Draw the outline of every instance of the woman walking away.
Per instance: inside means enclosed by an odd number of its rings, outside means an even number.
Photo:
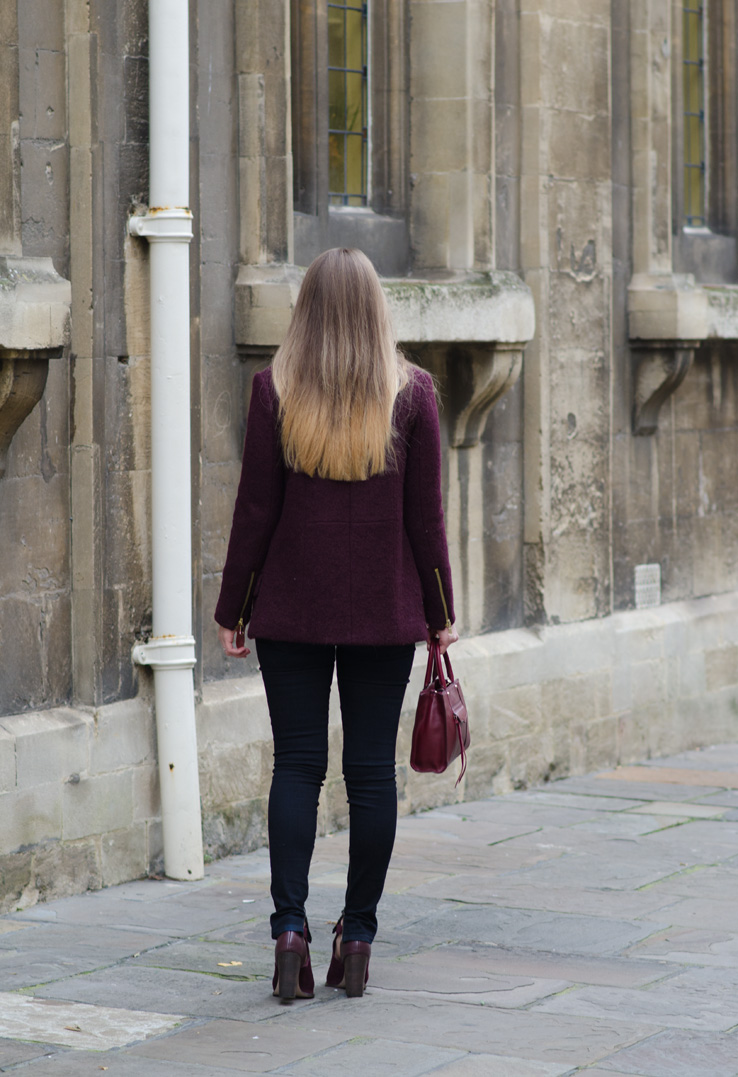
[[[254,376],[241,476],[221,590],[215,614],[225,655],[239,657],[250,653],[243,640],[244,625],[255,644],[267,698],[274,740],[274,768],[269,802],[268,823],[274,911],[270,922],[276,950],[273,992],[282,999],[314,996],[306,905],[309,868],[315,841],[319,793],[327,771],[329,694],[336,665],[343,729],[343,770],[350,810],[349,868],[344,908],[337,925],[327,984],[361,997],[367,980],[370,950],[377,928],[376,912],[393,848],[396,826],[395,750],[400,711],[417,641],[440,638],[442,652],[457,639],[440,485],[440,442],[436,402],[431,376],[410,364],[396,346],[384,293],[370,261],[358,250],[332,249],[317,257],[306,273],[286,337],[270,368]]]

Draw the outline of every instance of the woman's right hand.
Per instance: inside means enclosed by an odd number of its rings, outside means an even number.
[[[239,648],[235,647],[235,637],[236,633],[235,629],[229,629],[222,626],[218,626],[218,636],[225,655],[229,657],[244,657],[251,653],[249,648],[245,646]]]
[[[459,640],[459,636],[454,625],[449,628],[445,628],[435,631],[428,629],[427,634],[427,648],[430,649],[430,642],[432,638],[437,639],[440,645],[440,651],[441,655],[445,654],[448,649],[451,645]]]

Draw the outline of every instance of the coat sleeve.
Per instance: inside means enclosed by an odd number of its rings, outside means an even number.
[[[269,370],[254,376],[247,426],[241,474],[220,593],[214,616],[217,623],[226,628],[234,628],[241,617],[247,622],[251,615],[255,582],[265,560],[271,539],[281,514],[284,494],[285,472],[277,419],[277,404]]]
[[[439,420],[432,379],[426,371],[415,372],[414,397],[414,419],[409,429],[404,494],[404,512],[405,526],[421,582],[426,620],[431,630],[439,630],[455,622],[452,585],[441,492],[441,457]]]

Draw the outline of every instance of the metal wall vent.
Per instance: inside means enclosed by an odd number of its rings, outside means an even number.
[[[643,564],[635,566],[635,605],[637,609],[655,607],[661,605],[661,567],[659,563],[653,564]]]

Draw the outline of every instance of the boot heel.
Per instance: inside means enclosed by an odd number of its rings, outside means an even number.
[[[368,956],[362,953],[346,954],[344,958],[345,980],[346,997],[363,997],[368,961]]]
[[[283,999],[294,999],[296,996],[302,959],[300,954],[291,951],[287,951],[277,955],[276,961],[277,965],[277,989],[274,993]]]

